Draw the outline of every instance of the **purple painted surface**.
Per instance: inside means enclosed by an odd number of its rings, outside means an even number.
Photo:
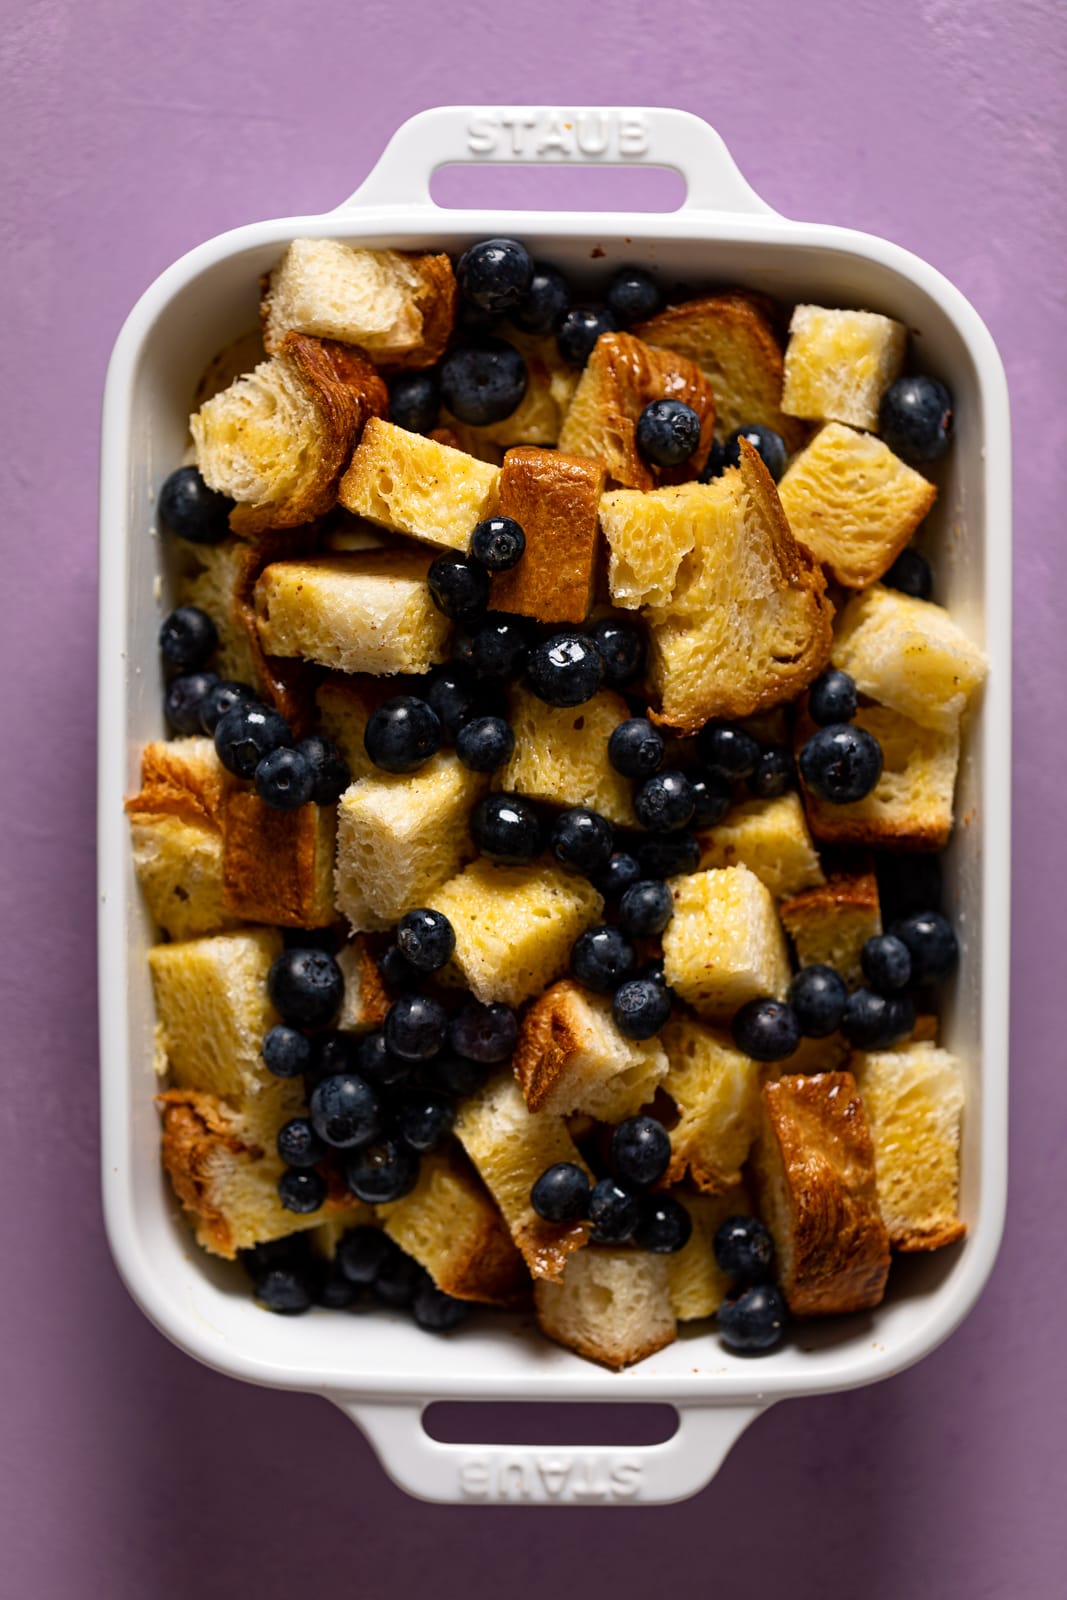
[[[1043,1600],[1063,1591],[1065,1436],[1062,1131],[1067,1113],[1061,994],[1067,767],[1051,706],[1067,681],[1067,547],[1062,534],[1065,221],[1063,209],[1065,30],[1057,1],[829,0],[814,8],[772,0],[751,11],[677,0],[666,11],[630,0],[599,7],[549,0],[508,12],[482,4],[255,0],[164,8],[137,0],[8,0],[0,42],[5,354],[3,397],[3,662],[11,737],[3,764],[0,890],[9,933],[0,978],[5,1073],[0,1254],[4,1264],[0,1527],[6,1592],[44,1600],[211,1600],[253,1587],[266,1600],[321,1582],[371,1596],[414,1593],[420,1578],[456,1595],[540,1597],[566,1579],[584,1593],[643,1596],[666,1577],[739,1596]],[[256,1391],[202,1370],[157,1335],[128,1300],[111,1267],[99,1217],[94,973],[93,712],[97,426],[104,367],[117,328],[139,292],[177,254],[215,232],[250,219],[328,208],[353,189],[398,121],[430,103],[536,101],[679,104],[716,124],[754,187],[782,213],[881,232],[933,261],[973,299],[1000,344],[1012,388],[1017,458],[1017,701],[1012,1183],[1005,1247],[987,1292],[959,1334],[918,1368],[877,1389],[776,1407],[743,1438],[709,1492],[690,1504],[633,1514],[428,1508],[407,1500],[382,1477],[365,1442],[338,1412],[310,1398]],[[559,190],[538,178],[525,191],[557,205]],[[648,204],[647,184],[634,179],[630,204]]]

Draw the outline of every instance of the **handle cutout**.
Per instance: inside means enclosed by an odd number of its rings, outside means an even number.
[[[437,168],[430,180],[430,195],[435,204],[444,209],[475,209],[666,213],[677,212],[685,203],[688,185],[680,173],[671,167],[610,165],[592,166],[512,163],[498,165],[471,163],[450,163]]]
[[[637,1448],[663,1444],[675,1436],[681,1421],[673,1406],[641,1403],[607,1404],[537,1403],[499,1404],[437,1401],[425,1409],[421,1425],[429,1437],[442,1444],[499,1445],[508,1446]]]

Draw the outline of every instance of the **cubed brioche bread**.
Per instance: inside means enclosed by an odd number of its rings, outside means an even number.
[[[610,999],[590,993],[572,980],[565,979],[553,985],[529,1007],[522,1020],[514,1060],[515,1074],[530,1111],[566,1116],[579,1111],[606,1123],[617,1123],[650,1103],[667,1070],[667,1058],[658,1040],[637,1041],[626,1038],[613,1022]]]
[[[523,557],[512,569],[493,576],[490,602],[493,609],[529,616],[543,622],[584,622],[593,601],[598,547],[598,507],[605,480],[604,464],[558,451],[526,447],[507,450],[500,472],[497,514],[513,518],[524,530],[526,543]]]
[[[431,558],[417,551],[387,551],[274,563],[266,568],[256,584],[255,603],[259,635],[264,649],[272,655],[301,657],[344,672],[377,674],[420,673],[447,659],[450,623],[433,603],[425,577]]]
[[[864,942],[882,932],[877,878],[873,872],[834,873],[826,883],[783,901],[778,909],[782,922],[793,943],[800,966],[826,965],[834,968],[852,989],[864,983],[860,957]]]
[[[881,395],[901,375],[908,333],[903,323],[872,312],[832,309],[800,303],[794,309],[790,324],[790,335],[785,354],[782,408],[790,416],[819,421],[833,421],[876,432]]]
[[[223,904],[223,849],[221,824],[230,780],[209,738],[187,738],[149,743],[142,754],[141,790],[125,802],[129,817],[135,871],[150,914],[167,936],[178,940],[194,938],[232,926],[234,919]]]
[[[892,1247],[902,1251],[929,1251],[956,1241],[967,1231],[958,1213],[961,1120],[964,1102],[961,1062],[946,1050],[921,1041],[890,1051],[854,1054],[851,1061],[873,1141],[879,1202]]]
[[[566,971],[571,948],[579,934],[600,920],[604,900],[587,880],[546,864],[498,868],[482,856],[426,897],[425,904],[449,917],[457,940],[451,966],[479,1001],[518,1005],[546,988]]]
[[[531,1114],[510,1069],[495,1074],[482,1089],[459,1104],[455,1127],[456,1135],[494,1199],[533,1278],[560,1279],[569,1254],[585,1245],[590,1225],[586,1222],[550,1223],[538,1216],[530,1203],[531,1188],[547,1167],[562,1162],[572,1163],[589,1172],[562,1119],[549,1113]]]
[[[381,526],[437,546],[466,552],[475,525],[490,513],[496,501],[499,469],[462,451],[376,418],[366,427],[340,485],[339,498],[344,508]]]
[[[584,1357],[616,1370],[635,1364],[675,1341],[677,1330],[671,1303],[669,1273],[666,1257],[636,1250],[599,1247],[588,1248],[571,1257],[561,1282],[538,1282],[535,1286],[535,1301],[540,1329],[548,1337]]]
[[[960,743],[958,728],[945,732],[921,727],[910,719],[884,706],[861,706],[853,721],[874,735],[883,750],[883,771],[874,789],[862,800],[837,805],[822,801],[805,788],[803,797],[813,837],[824,842],[892,849],[942,849],[947,843],[953,827],[953,802]],[[798,737],[805,737],[812,730],[802,719],[798,725]]]
[[[365,731],[369,719],[385,700],[402,691],[392,677],[363,674],[331,673],[322,680],[315,692],[315,704],[318,715],[318,731],[335,743],[347,766],[353,780],[378,774],[380,770],[371,761],[365,749]]]
[[[696,523],[696,546],[683,560],[669,605],[650,609],[651,676],[662,703],[656,719],[684,733],[696,732],[709,718],[746,716],[791,699],[823,669],[830,655],[832,606],[826,597],[824,575],[806,549],[794,540],[770,475],[753,446],[742,439],[740,465],[708,487],[715,491],[715,504]]]
[[[239,789],[230,794],[226,805],[223,838],[223,903],[228,915],[247,921],[292,928],[322,928],[334,921],[333,873],[335,830],[335,808],[309,804],[287,811],[268,806],[255,792]]]
[[[344,998],[335,1025],[339,1030],[360,1033],[382,1026],[390,1003],[377,965],[371,954],[365,939],[357,934],[338,952],[336,959],[344,980]]]
[[[701,853],[699,863],[701,869],[725,867],[742,864],[755,873],[777,899],[825,882],[825,876],[809,832],[802,804],[794,792],[773,799],[744,801],[732,807],[720,823],[698,834]]]
[[[366,357],[351,347],[286,332],[273,356],[205,404],[190,419],[198,467],[207,485],[237,502],[229,517],[232,530],[245,537],[303,524],[325,514],[336,502],[339,479],[368,417],[384,415],[389,401],[386,386]]]
[[[875,1307],[883,1297],[890,1261],[888,1234],[879,1209],[873,1145],[854,1077],[847,1071],[808,1076],[785,1076],[764,1085],[761,1133],[753,1155],[761,1202],[760,1213],[773,1235],[781,1287],[791,1312],[798,1316],[842,1313]]]
[[[369,250],[327,239],[295,239],[268,278],[261,310],[266,349],[278,349],[288,330],[361,347],[376,363],[417,368],[432,365],[443,352],[454,323],[456,286],[450,259],[444,254],[411,254],[388,250]]]
[[[613,483],[641,490],[696,477],[705,465],[714,435],[715,401],[711,387],[695,363],[673,351],[653,348],[628,332],[602,333],[587,362],[561,426],[558,443],[561,451],[602,461]],[[637,448],[636,430],[642,411],[650,402],[670,398],[690,406],[700,421],[700,441],[691,455],[677,467],[660,467],[646,459]]]
[[[631,714],[623,697],[609,690],[602,690],[577,707],[551,707],[525,689],[517,688],[512,693],[509,720],[515,736],[515,749],[499,776],[499,784],[506,792],[521,794],[538,801],[563,807],[588,806],[619,827],[637,827],[632,783],[616,771],[608,759],[608,742],[614,729]]]
[[[765,1064],[763,1068],[764,1081],[787,1075],[801,1074],[810,1075],[838,1070],[847,1067],[851,1047],[840,1032],[819,1039],[803,1037],[791,1055],[776,1062]]]
[[[859,692],[922,725],[945,732],[953,731],[972,694],[984,679],[988,665],[982,651],[973,643],[943,607],[876,584],[851,598],[837,622],[832,656],[833,664],[853,676]]]
[[[488,785],[488,778],[465,767],[453,753],[439,753],[415,773],[401,775],[378,771],[353,783],[342,795],[338,808],[336,875],[336,903],[356,931],[383,930],[393,925],[407,910],[423,904],[475,854],[469,831],[470,811]]]
[[[238,1102],[253,1099],[274,1083],[261,1057],[262,1036],[279,1020],[266,993],[269,968],[283,947],[280,933],[273,929],[250,929],[238,932],[155,946],[147,953],[153,984],[161,1054],[177,1087],[201,1089]]]
[[[783,359],[781,346],[768,317],[752,297],[738,293],[727,293],[684,301],[635,326],[632,331],[648,344],[673,350],[695,362],[710,383],[716,406],[715,432],[721,439],[743,424],[762,423],[780,433],[790,450],[798,448],[804,437],[803,427],[781,411]]]
[[[674,1197],[683,1204],[692,1221],[692,1234],[682,1249],[666,1257],[672,1311],[679,1322],[699,1320],[713,1315],[731,1288],[731,1281],[718,1267],[713,1250],[714,1236],[720,1224],[732,1217],[750,1215],[752,1209],[745,1189],[740,1186],[720,1195],[707,1195],[675,1190]]]
[[[563,419],[579,380],[579,373],[561,358],[554,335],[542,336],[527,334],[506,322],[500,329],[500,336],[517,349],[526,363],[527,384],[524,396],[514,411],[500,421],[478,426],[460,423],[444,409],[441,416],[446,425],[454,430],[464,448],[479,456],[484,449],[507,448],[519,445],[554,445],[558,440]]]
[[[741,1005],[757,997],[784,998],[790,982],[790,968],[784,935],[770,891],[746,866],[701,871],[669,880],[674,900],[674,913],[662,936],[664,968],[667,983],[704,1018],[728,1021]]]
[[[822,428],[809,445],[791,462],[777,489],[793,534],[824,564],[836,582],[848,588],[863,588],[882,576],[906,545],[936,500],[937,487],[901,460],[881,440],[833,421]]]
[[[630,610],[643,606],[668,606],[683,561],[697,542],[697,526],[713,520],[723,511],[730,498],[719,484],[686,483],[651,490],[615,489],[603,495],[600,502],[600,524],[608,546],[608,583],[613,604]]]
[[[678,1184],[687,1178],[700,1190],[714,1195],[736,1188],[759,1126],[761,1073],[757,1064],[737,1050],[728,1037],[677,1011],[660,1035],[669,1068],[662,1087],[678,1111],[678,1120],[670,1130],[671,1157],[665,1181]]]
[[[529,1297],[530,1275],[498,1208],[460,1148],[456,1144],[422,1156],[416,1187],[401,1199],[375,1208],[390,1238],[428,1271],[439,1289],[455,1298],[505,1306],[520,1303]]]
[[[478,461],[499,469],[504,457],[505,447],[485,438],[481,429],[464,424],[444,410],[441,415],[447,419],[447,424],[430,430],[426,437],[435,443],[466,454]]]

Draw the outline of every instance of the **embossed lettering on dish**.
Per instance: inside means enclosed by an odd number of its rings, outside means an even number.
[[[484,112],[472,116],[467,129],[467,147],[473,157],[493,156],[505,159],[597,159],[603,157],[634,161],[649,155],[650,136],[646,117],[638,111],[606,110],[569,110],[562,108],[543,108],[524,112]]]
[[[607,1503],[637,1498],[640,1494],[642,1470],[640,1462],[630,1455],[581,1455],[515,1452],[503,1455],[465,1457],[458,1469],[458,1485],[462,1499],[487,1501]]]

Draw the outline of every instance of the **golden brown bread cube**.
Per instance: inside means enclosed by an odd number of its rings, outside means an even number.
[[[541,1331],[554,1341],[616,1371],[635,1364],[674,1341],[677,1331],[671,1300],[667,1258],[634,1249],[597,1247],[583,1250],[569,1260],[561,1281],[535,1283],[535,1302]]]
[[[235,920],[223,904],[223,857],[222,824],[226,795],[232,781],[217,757],[211,738],[187,738],[149,743],[142,754],[141,790],[126,801],[136,874],[151,916],[173,940],[188,939],[223,930]]]
[[[650,1102],[667,1071],[667,1058],[658,1040],[637,1041],[626,1038],[613,1022],[610,999],[590,993],[572,980],[565,979],[553,985],[528,1008],[522,1020],[514,1058],[514,1071],[530,1110],[567,1116],[580,1111],[607,1123],[619,1122]]]
[[[533,617],[543,622],[585,622],[593,599],[598,543],[598,507],[606,474],[602,463],[557,451],[524,447],[507,450],[500,472],[497,514],[513,518],[523,529],[526,541],[523,557],[513,568],[492,577],[491,608]]]
[[[834,421],[877,432],[880,397],[899,377],[903,365],[908,331],[902,323],[877,313],[826,308],[809,304],[796,305],[790,323],[790,335],[785,354],[782,408],[790,415],[811,420]]]
[[[698,834],[700,849],[699,869],[743,864],[756,874],[776,898],[792,895],[825,881],[825,876],[809,832],[802,804],[794,792],[769,800],[748,800],[733,806],[719,824]]]
[[[348,510],[379,525],[437,546],[466,552],[474,528],[495,506],[500,469],[459,450],[375,418],[365,429],[338,490],[340,501]]]
[[[832,966],[852,989],[864,983],[860,957],[864,942],[882,932],[877,880],[873,871],[854,874],[834,873],[826,883],[783,901],[779,908],[781,920],[794,945],[800,966],[825,965]]]
[[[148,953],[157,1013],[160,1051],[177,1087],[205,1090],[238,1103],[250,1102],[276,1082],[269,1074],[261,1057],[262,1036],[279,1020],[266,992],[270,965],[282,949],[282,937],[276,929],[257,928],[181,942],[155,945]]]
[[[384,1021],[389,1002],[377,964],[371,954],[366,940],[357,934],[338,952],[336,959],[344,980],[344,998],[335,1025],[338,1030],[360,1033],[379,1027]]]
[[[852,675],[859,692],[924,726],[950,733],[957,725],[971,695],[986,677],[986,657],[942,607],[876,584],[851,599],[837,621],[832,658],[834,665]]]
[[[229,916],[279,927],[322,928],[334,921],[333,871],[335,832],[335,808],[310,803],[287,812],[266,805],[255,792],[237,788],[227,799],[223,836],[223,904]]]
[[[717,1228],[730,1217],[751,1215],[751,1205],[744,1187],[738,1187],[723,1194],[713,1195],[674,1191],[674,1198],[683,1204],[692,1221],[692,1234],[682,1249],[666,1257],[672,1311],[679,1322],[699,1320],[713,1315],[732,1287],[731,1281],[718,1266],[712,1249]]]
[[[770,891],[747,867],[739,866],[703,871],[670,879],[675,911],[662,936],[665,979],[703,1018],[728,1021],[741,1005],[757,997],[785,998],[791,977],[784,935]]]
[[[718,484],[685,483],[651,490],[615,489],[603,495],[600,502],[600,524],[608,545],[608,583],[613,604],[627,609],[669,605],[682,563],[697,543],[697,526],[719,516],[730,499]]]
[[[699,1190],[715,1195],[735,1189],[740,1181],[742,1167],[748,1156],[759,1125],[761,1079],[759,1066],[737,1049],[728,1037],[677,1011],[660,1034],[669,1067],[662,1088],[677,1109],[678,1121],[670,1129],[671,1157],[665,1181],[673,1185],[688,1177]]]
[[[622,696],[603,689],[577,707],[551,707],[524,688],[516,688],[512,693],[509,719],[515,738],[514,752],[499,775],[499,786],[507,793],[521,794],[544,803],[566,807],[589,806],[616,826],[636,827],[632,783],[616,771],[608,759],[608,742],[614,729],[629,717],[629,708]]]

